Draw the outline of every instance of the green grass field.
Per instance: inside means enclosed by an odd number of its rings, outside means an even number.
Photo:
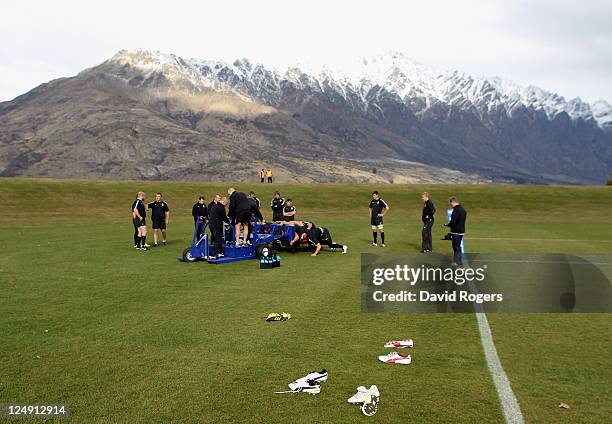
[[[486,363],[474,314],[367,314],[360,312],[360,252],[372,252],[367,207],[372,185],[235,185],[242,191],[254,189],[266,205],[275,189],[295,199],[299,219],[311,219],[330,228],[336,240],[350,245],[349,255],[325,252],[315,259],[305,254],[284,254],[282,268],[261,272],[255,261],[215,266],[204,263],[184,264],[176,260],[192,238],[191,206],[197,195],[225,192],[229,184],[0,179],[0,198],[3,202],[0,237],[0,402],[69,404],[73,423],[251,422],[256,423],[349,423],[369,421],[383,423],[496,423],[504,420]],[[378,186],[391,209],[385,221],[388,252],[417,252],[420,247],[420,193],[427,188],[442,216],[448,195],[457,195],[469,212],[467,246],[472,252],[612,252],[612,187],[495,186],[475,185],[467,186]],[[488,314],[498,353],[528,423],[604,423],[612,417],[612,314]],[[137,190],[145,190],[150,201],[155,191],[162,191],[171,208],[170,245],[143,252],[133,250],[130,204]],[[331,372],[319,395],[274,395],[294,379],[321,367]],[[405,337],[415,339],[412,365],[391,367],[377,361],[385,341]],[[382,394],[379,412],[370,419],[345,402],[358,385],[377,384]],[[285,323],[267,323],[261,318],[273,311],[290,311],[295,318]],[[451,252],[449,243],[438,240],[445,232],[439,219],[434,231],[434,250]],[[560,401],[572,405],[570,411],[558,408]]]

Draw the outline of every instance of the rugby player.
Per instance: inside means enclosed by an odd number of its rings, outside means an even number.
[[[285,205],[285,199],[281,197],[280,192],[276,191],[272,200],[271,201],[270,206],[272,210],[273,214],[273,221],[275,222],[284,221],[283,213],[283,209]]]
[[[372,191],[372,199],[369,206],[369,210],[371,221],[371,227],[373,235],[373,241],[372,246],[377,246],[377,233],[380,232],[381,238],[381,247],[385,247],[385,237],[383,223],[383,218],[390,209],[388,205],[380,196],[378,191]]]
[[[251,208],[252,214],[255,218],[258,223],[260,223],[264,221],[264,219],[262,215],[260,210],[261,204],[260,200],[258,199],[253,191],[250,191],[248,197],[249,204]]]
[[[208,209],[203,196],[199,196],[198,201],[193,205],[192,210],[192,214],[194,221],[194,225],[198,225],[197,235],[199,240],[201,234],[201,230],[202,226],[206,221],[208,217]]]
[[[167,204],[163,199],[162,193],[158,192],[155,196],[155,201],[148,204],[148,209],[152,211],[152,223],[154,243],[154,247],[158,247],[158,230],[161,230],[163,242],[164,247],[167,243],[167,226],[169,222],[170,214],[169,208]]]
[[[248,199],[245,193],[236,191],[233,187],[228,188],[229,202],[229,211],[228,215],[235,227],[235,246],[238,247],[242,246],[243,244],[250,245],[251,243],[248,237],[249,235],[249,225],[251,221],[252,213]],[[241,242],[240,235],[240,230],[242,224],[244,234],[244,238]]]
[[[136,200],[132,203],[132,213],[133,223],[135,230],[134,240],[135,242],[135,248],[142,250],[148,250],[148,247],[146,243],[147,228],[146,227],[146,212],[144,203],[145,197],[145,192],[138,192]]]
[[[294,205],[293,204],[292,199],[288,198],[285,203],[285,205],[283,208],[283,218],[284,222],[295,221],[296,209]]]
[[[213,248],[213,254],[219,257],[223,256],[222,244],[223,228],[224,222],[229,224],[229,220],[226,214],[225,207],[227,203],[227,198],[223,198],[218,194],[216,194],[208,209],[209,225],[211,236],[211,244]]]

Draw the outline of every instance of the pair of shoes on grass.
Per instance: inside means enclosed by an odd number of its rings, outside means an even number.
[[[289,389],[288,391],[274,392],[279,394],[282,393],[306,393],[314,395],[320,393],[321,389],[321,383],[326,381],[328,378],[328,372],[324,369],[320,371],[313,371],[305,376],[298,379],[288,385]]]
[[[395,351],[393,351],[386,355],[382,355],[378,356],[379,361],[389,364],[407,365],[411,363],[411,355],[403,355]],[[393,348],[397,349],[412,348],[413,346],[413,339],[403,339],[405,340],[390,341],[384,344],[384,348]]]
[[[361,404],[361,410],[364,415],[368,416],[372,416],[376,413],[378,409],[378,405],[380,397],[380,393],[376,385],[372,385],[369,389],[363,386],[359,386],[356,393],[347,400],[348,403],[355,404]]]
[[[379,245],[375,242],[374,242],[370,244],[372,245],[370,246],[376,247]],[[385,244],[383,243],[379,246],[384,247],[385,247]]]

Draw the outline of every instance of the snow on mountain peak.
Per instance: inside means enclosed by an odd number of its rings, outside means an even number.
[[[316,70],[310,66],[301,64],[280,70],[253,62],[246,58],[238,59],[231,63],[221,61],[194,59],[183,59],[175,55],[139,49],[129,51],[121,50],[110,61],[135,67],[146,73],[161,72],[170,80],[186,80],[197,89],[210,88],[218,90],[234,91],[243,96],[252,95],[269,102],[280,89],[280,83],[283,79],[301,88],[307,87],[318,91],[333,90],[347,99],[350,92],[357,92],[363,103],[367,103],[366,95],[375,86],[381,87],[408,103],[418,100],[425,108],[434,103],[439,102],[463,108],[473,108],[482,116],[493,109],[504,108],[510,116],[517,108],[523,107],[544,111],[550,120],[564,111],[573,119],[595,120],[601,128],[612,128],[612,106],[601,100],[590,105],[578,98],[567,101],[563,96],[532,86],[522,86],[511,81],[497,77],[485,78],[474,77],[457,70],[439,70],[421,63],[400,52],[392,51],[374,57],[358,59],[352,66],[341,68],[322,67]]]

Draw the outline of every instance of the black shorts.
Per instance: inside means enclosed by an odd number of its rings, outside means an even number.
[[[152,221],[152,228],[155,229],[166,229],[166,224],[165,219],[156,219]]]
[[[245,210],[243,211],[238,211],[235,218],[235,223],[248,224],[250,224],[251,220],[252,214],[251,210]]]
[[[383,219],[382,217],[374,216],[372,217],[371,218],[371,226],[376,226],[376,227],[384,225],[383,224]]]
[[[138,218],[133,218],[133,224],[135,228],[140,228],[138,227],[146,226],[146,222],[145,218],[140,219]]]

